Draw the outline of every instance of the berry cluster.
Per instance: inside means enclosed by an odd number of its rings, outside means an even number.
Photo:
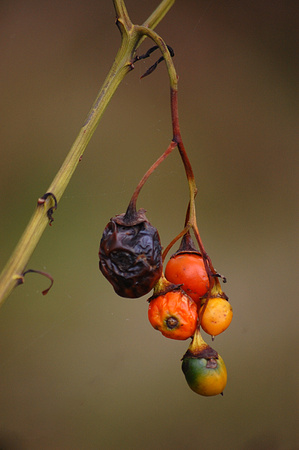
[[[184,340],[191,338],[191,344],[182,359],[182,369],[189,387],[198,394],[206,396],[222,394],[227,382],[227,371],[223,360],[220,355],[205,342],[201,335],[201,328],[213,338],[227,329],[231,322],[233,314],[227,297],[221,289],[220,280],[227,281],[217,273],[204,247],[198,231],[195,209],[195,197],[197,193],[193,171],[182,140],[178,118],[177,79],[173,68],[173,72],[169,71],[171,83],[170,93],[173,137],[167,149],[146,173],[136,188],[125,214],[118,215],[112,218],[104,230],[99,249],[100,270],[112,285],[116,293],[122,297],[137,298],[148,294],[153,288],[153,295],[149,298],[148,317],[151,325],[169,339]],[[190,193],[184,228],[172,241],[163,252],[158,231],[150,224],[145,215],[145,209],[136,210],[136,204],[139,193],[148,178],[159,165],[172,151],[177,147],[184,166]],[[163,264],[170,249],[181,239],[178,251],[170,258],[163,272]],[[146,58],[159,46],[155,46],[141,57],[136,57],[134,61]],[[173,65],[170,57],[165,49],[163,56],[168,62],[168,67]],[[197,248],[191,237],[191,230],[196,240]],[[150,68],[147,74],[153,72]],[[156,67],[158,63],[151,67]]]
[[[192,390],[201,395],[208,396],[222,394],[227,380],[227,371],[223,360],[217,352],[204,342],[200,332],[200,327],[213,338],[227,329],[231,322],[233,314],[231,305],[221,289],[218,277],[209,278],[204,259],[201,253],[195,249],[194,244],[188,231],[183,238],[179,249],[169,260],[165,268],[165,276],[162,276],[154,290],[154,294],[149,300],[148,318],[151,324],[165,336],[172,339],[184,340],[192,337],[192,341],[182,360],[182,368],[188,384]]]
[[[163,274],[163,261],[162,248],[158,231],[148,221],[143,210],[136,211],[131,202],[126,212],[111,219],[104,230],[99,249],[100,270],[112,285],[118,295],[129,298],[137,298],[147,294],[153,289],[153,294],[149,299],[148,318],[152,326],[168,338],[178,340],[193,339],[182,360],[182,370],[191,389],[197,393],[206,396],[222,394],[227,378],[227,371],[223,360],[217,352],[204,342],[200,332],[200,327],[213,338],[227,329],[231,322],[233,314],[231,306],[219,283],[219,274],[212,273],[208,257],[204,258],[201,252],[196,249],[189,230],[183,235],[179,249],[169,260]]]

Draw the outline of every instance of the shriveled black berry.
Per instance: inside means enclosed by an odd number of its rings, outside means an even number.
[[[105,228],[100,244],[99,255],[100,260],[99,265],[101,271],[112,285],[116,293],[122,297],[137,298],[149,293],[159,279],[162,273],[162,249],[159,236],[157,229],[150,224],[145,215],[145,211],[141,209],[129,218],[126,214],[118,215],[112,218]]]

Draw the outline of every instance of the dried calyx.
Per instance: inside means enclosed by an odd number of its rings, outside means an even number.
[[[182,359],[182,360],[186,358],[204,358],[208,360],[214,359],[212,360],[218,359],[218,353],[204,341],[198,329],[197,329],[194,335],[191,343],[188,349],[184,355]]]
[[[191,236],[190,231],[187,231],[182,238],[181,241],[179,249],[177,251],[172,257],[178,254],[185,253],[193,253],[197,254],[201,256],[201,254],[199,250],[196,247],[193,241]]]

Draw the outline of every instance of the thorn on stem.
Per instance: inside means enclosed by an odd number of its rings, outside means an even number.
[[[48,192],[39,198],[37,203],[39,207],[39,205],[43,205],[48,197],[52,197],[52,198],[54,202],[54,206],[50,207],[47,212],[47,216],[49,220],[49,223],[50,227],[53,221],[54,221],[53,214],[56,209],[57,209],[58,203],[56,198],[54,194],[50,192]]]

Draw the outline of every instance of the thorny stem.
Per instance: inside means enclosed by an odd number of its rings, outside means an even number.
[[[60,169],[46,192],[52,193],[59,202],[103,114],[105,109],[123,78],[133,69],[132,61],[136,50],[144,39],[149,35],[173,5],[175,0],[162,0],[157,8],[141,26],[132,24],[125,6],[124,0],[113,0],[118,26],[122,36],[121,45],[114,62],[100,91],[76,139]],[[38,205],[20,240],[0,276],[0,306],[15,287],[22,281],[25,268],[48,223],[47,211],[55,205],[52,197],[48,197],[43,203]]]

